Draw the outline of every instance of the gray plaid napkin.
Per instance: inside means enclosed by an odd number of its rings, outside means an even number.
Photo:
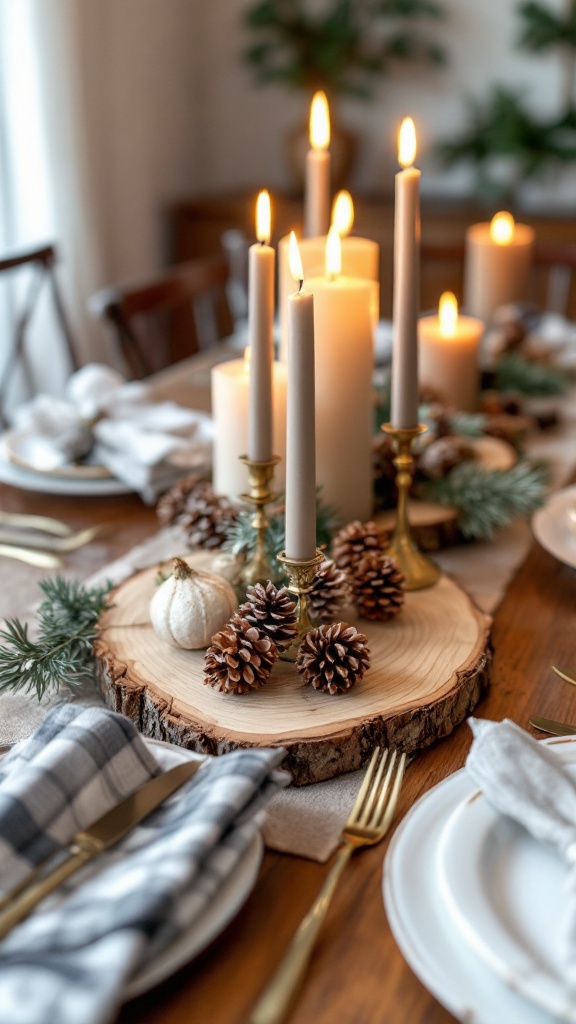
[[[250,845],[258,827],[257,812],[290,779],[286,773],[274,771],[285,753],[281,750],[245,750],[210,760],[197,776],[116,847],[77,874],[35,914],[16,928],[0,945],[0,1021],[15,1024],[104,1024],[114,1019],[129,978],[190,926]],[[150,750],[128,720],[103,709],[63,705],[53,710],[37,732],[2,762],[0,780],[0,862],[2,885],[9,889],[34,865],[159,770]]]

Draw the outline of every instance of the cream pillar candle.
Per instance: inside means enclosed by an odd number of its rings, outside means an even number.
[[[327,249],[327,272],[325,276],[309,280],[307,284],[314,297],[316,396],[316,433],[317,481],[323,500],[334,506],[343,522],[368,519],[372,511],[372,452],[373,404],[372,397],[373,335],[371,313],[372,285],[370,281],[344,276],[338,272],[340,240],[336,232],[330,231]]]
[[[510,213],[502,212],[495,215],[491,222],[475,224],[469,227],[466,237],[464,288],[464,305],[468,313],[489,323],[495,310],[503,304],[526,301],[534,242],[534,230],[528,225],[515,223]]]
[[[478,406],[479,384],[479,347],[484,327],[482,320],[466,316],[459,316],[456,297],[448,292],[441,295],[438,316],[423,317],[419,322],[419,384],[429,388],[444,405],[468,412],[474,412]]]
[[[288,298],[289,349],[288,354],[288,392],[287,399],[285,553],[288,558],[298,560],[312,559],[316,552],[316,453],[315,430],[314,301],[311,293],[303,290],[303,270],[295,235],[292,234],[290,257],[293,277],[299,284],[298,290]]]
[[[324,92],[319,91],[313,96],[310,113],[310,147],[306,158],[305,181],[305,236],[310,237],[325,235],[329,229],[330,207],[330,155],[328,149],[330,142],[330,125],[328,104]]]
[[[414,428],[418,423],[418,337],[417,322],[419,311],[420,215],[419,187],[420,183],[420,171],[413,166],[416,150],[415,128],[412,119],[405,118],[400,128],[398,160],[403,169],[396,174],[395,202],[394,271],[393,302],[393,340],[391,402],[391,423],[396,428]]]
[[[236,501],[242,493],[246,493],[248,483],[245,465],[240,460],[240,456],[247,452],[250,378],[248,355],[243,358],[218,364],[211,370],[212,410],[214,425],[213,458],[213,486],[216,493],[224,495]],[[283,491],[285,479],[286,427],[286,392],[287,378],[286,365],[274,361],[272,365],[272,401],[274,410],[272,440],[272,449],[281,459],[274,476],[274,487]]]
[[[275,269],[275,251],[269,244],[271,229],[270,197],[264,189],[258,196],[256,215],[256,233],[258,242],[249,249],[249,262],[248,323],[250,348],[250,389],[247,455],[251,461],[269,461],[272,457],[272,426],[273,420],[272,397],[273,333]]]

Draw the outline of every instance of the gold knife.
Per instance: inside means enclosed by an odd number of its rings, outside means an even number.
[[[62,851],[64,859],[36,881],[34,876],[22,893],[18,886],[17,895],[6,909],[0,912],[0,939],[4,938],[12,928],[28,916],[32,909],[73,873],[89,861],[118,842],[135,826],[141,822],[196,773],[205,761],[201,760],[182,763],[152,779],[101,817],[86,829],[76,833],[66,849]]]
[[[535,729],[558,736],[576,735],[576,727],[569,724],[547,719],[539,716],[532,716],[528,721]]]

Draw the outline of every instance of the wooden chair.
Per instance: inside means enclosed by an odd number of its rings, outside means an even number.
[[[228,265],[224,258],[194,260],[176,265],[139,284],[106,288],[93,296],[89,303],[90,312],[105,322],[112,330],[112,335],[132,375],[137,378],[144,377],[199,351],[213,346],[233,332],[233,322],[226,295]]]
[[[5,407],[9,390],[19,367],[22,371],[28,391],[33,394],[35,390],[34,378],[26,346],[31,321],[44,284],[49,287],[54,312],[70,364],[71,371],[79,368],[79,361],[72,332],[68,321],[55,274],[57,255],[54,245],[47,245],[42,247],[18,253],[0,259],[0,274],[7,274],[6,283],[10,286],[12,275],[23,271],[27,268],[29,272],[22,301],[16,303],[17,314],[15,320],[13,334],[9,350],[4,362],[4,370],[0,380],[0,423],[6,425]]]
[[[536,242],[534,250],[531,302],[540,309],[572,317],[576,308],[576,242]],[[421,248],[423,307],[433,309],[443,291],[452,289],[461,299],[463,288],[463,276],[465,252],[464,244],[445,245],[424,243]]]

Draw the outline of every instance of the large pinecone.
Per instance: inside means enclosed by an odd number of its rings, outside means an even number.
[[[204,664],[205,684],[226,693],[245,694],[265,684],[279,655],[276,644],[252,625],[237,612],[219,633],[214,635],[210,646],[206,652]]]
[[[345,622],[331,624],[325,624],[307,633],[299,648],[295,666],[306,684],[310,684],[315,688],[331,694],[343,693],[351,689],[357,680],[361,679],[370,663],[367,637]]]
[[[388,543],[388,533],[371,521],[363,524],[358,519],[344,526],[335,536],[332,543],[332,556],[337,566],[347,572],[351,578],[354,576],[358,563],[369,552],[375,551],[380,552],[384,551]]]
[[[296,605],[289,591],[285,587],[277,588],[270,580],[263,583],[257,583],[247,588],[247,600],[240,608],[238,612],[247,622],[256,627],[273,641],[280,651],[287,649],[297,634],[296,617]]]
[[[196,485],[188,495],[179,514],[174,521],[186,531],[188,546],[192,549],[199,548],[210,550],[220,548],[227,538],[230,527],[237,517],[237,511],[226,498],[215,494],[210,483],[205,480]]]
[[[353,599],[360,617],[376,621],[383,621],[394,617],[400,610],[404,602],[405,594],[405,577],[393,560],[380,552],[370,552],[360,561],[352,582]]]
[[[350,595],[350,588],[346,572],[338,568],[333,560],[326,560],[319,565],[309,594],[310,612],[313,619],[326,620],[333,620],[346,602]]]
[[[156,506],[156,513],[158,518],[163,525],[171,525],[177,522],[178,518],[183,511],[188,498],[200,483],[208,483],[200,474],[192,474],[179,480],[167,491],[161,496]]]

